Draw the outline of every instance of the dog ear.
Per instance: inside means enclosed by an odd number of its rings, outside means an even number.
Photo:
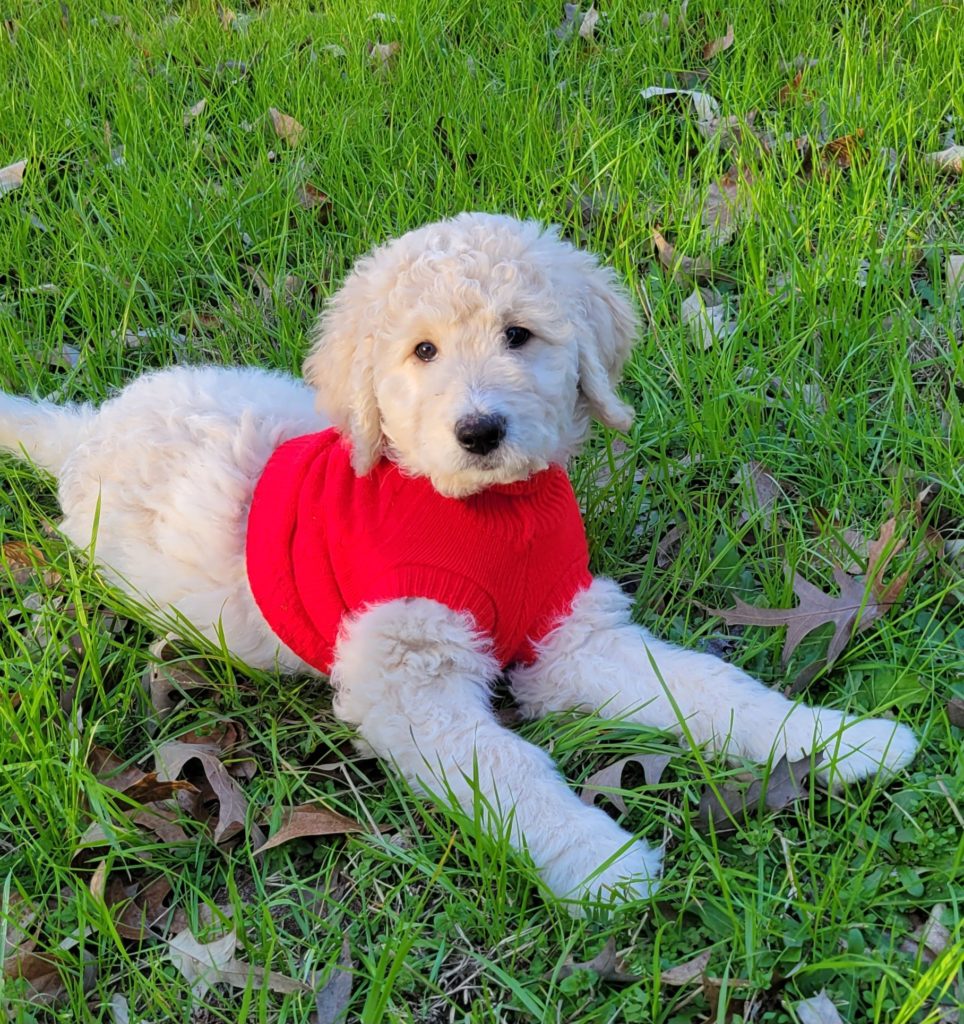
[[[616,386],[639,329],[638,317],[627,292],[611,268],[601,266],[590,256],[591,264],[582,275],[586,290],[577,300],[585,323],[578,339],[579,365],[579,385],[591,415],[605,426],[622,431],[628,430],[634,418],[634,410],[617,395]]]
[[[349,440],[352,448],[352,465],[358,475],[365,475],[381,455],[383,438],[374,384],[374,335],[372,329],[379,321],[378,303],[370,286],[370,257],[360,261],[328,304],[311,331],[311,347],[302,367],[305,381],[316,391],[318,407]]]

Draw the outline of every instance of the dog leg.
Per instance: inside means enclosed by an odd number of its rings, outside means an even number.
[[[575,599],[571,614],[543,641],[536,664],[513,672],[513,691],[529,718],[557,710],[582,709],[688,735],[696,743],[732,756],[762,762],[785,755],[792,761],[820,749],[826,759],[818,775],[835,784],[861,779],[879,772],[890,775],[911,762],[918,744],[910,728],[884,719],[860,720],[834,710],[793,703],[737,668],[709,655],[688,651],[659,640],[630,621],[630,601],[612,581],[599,579]]]
[[[336,690],[334,709],[339,718],[357,727],[360,736],[377,755],[391,762],[410,783],[448,803],[453,799],[469,817],[481,817],[492,828],[508,827],[514,848],[528,851],[546,883],[558,897],[636,898],[650,894],[659,872],[660,854],[618,827],[603,811],[584,805],[567,786],[546,753],[499,725],[489,706],[487,682],[498,674],[498,665],[487,653],[467,618],[429,599],[404,599],[376,606],[349,623],[338,642],[332,680]]]

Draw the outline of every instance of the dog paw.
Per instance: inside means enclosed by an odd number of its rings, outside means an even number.
[[[822,751],[825,759],[818,772],[818,776],[822,782],[837,786],[856,781],[878,774],[885,778],[893,775],[912,761],[918,746],[917,739],[911,728],[885,719],[864,720],[845,719],[840,727],[823,738]]]
[[[585,901],[610,906],[648,898],[656,891],[661,871],[662,851],[636,839],[622,829],[603,812],[594,809],[594,828],[582,834],[573,833],[571,840],[551,865],[542,867],[541,874],[554,893],[566,902],[574,916],[582,916]]]

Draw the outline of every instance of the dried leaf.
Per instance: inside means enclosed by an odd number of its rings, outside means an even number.
[[[203,113],[207,104],[207,99],[203,98],[192,106],[186,109],[183,116],[183,124],[185,128],[189,127],[191,123]]]
[[[946,711],[948,719],[951,725],[964,730],[964,699],[960,698],[953,698],[946,703]]]
[[[802,67],[796,74],[791,82],[787,85],[781,88],[778,94],[778,102],[781,106],[787,103],[792,99],[799,99],[804,102],[812,102],[813,98],[812,92],[802,88],[802,83],[804,75],[804,70]]]
[[[352,964],[348,940],[344,939],[338,963],[334,968],[326,983],[316,994],[316,1024],[339,1024],[347,1013],[353,986]]]
[[[910,570],[905,571],[884,587],[882,577],[891,559],[904,546],[904,540],[892,543],[896,520],[890,519],[882,526],[879,534],[868,550],[866,574],[869,578],[869,585],[837,566],[833,567],[833,575],[840,592],[836,597],[829,595],[810,583],[797,573],[793,573],[793,589],[800,603],[792,609],[770,609],[754,607],[737,598],[735,609],[709,610],[710,614],[719,615],[729,625],[787,626],[787,634],[782,654],[784,666],[805,637],[822,625],[833,624],[835,629],[825,657],[830,666],[844,649],[853,635],[864,630],[887,613],[900,596],[910,577]]]
[[[945,300],[947,304],[953,305],[959,301],[964,290],[964,255],[948,255],[946,262],[946,277]]]
[[[946,909],[945,904],[937,904],[931,910],[926,920],[916,928],[909,938],[902,942],[900,949],[912,956],[919,957],[926,964],[930,964],[939,957],[950,945],[952,937],[951,931],[943,923],[942,918]]]
[[[8,979],[22,979],[28,983],[27,999],[33,1003],[48,1006],[58,1005],[68,990],[63,979],[75,973],[78,965],[76,959],[61,949],[47,951],[24,951],[6,960],[3,965],[3,978]],[[97,968],[95,963],[84,961],[82,986],[85,993],[92,988],[96,979]]]
[[[3,571],[5,576],[17,586],[21,586],[30,580],[38,569],[46,563],[46,559],[40,550],[24,541],[9,541],[0,545],[0,567]],[[0,586],[4,585],[6,581],[0,578]]]
[[[686,529],[686,525],[682,524],[673,527],[660,539],[656,546],[656,563],[659,568],[666,569],[670,567],[675,560],[674,551]]]
[[[818,995],[794,1004],[794,1009],[801,1024],[845,1024],[833,1003],[827,995],[824,989]]]
[[[699,288],[681,303],[681,322],[688,327],[691,334],[704,350],[711,348],[717,341],[721,341],[733,334],[736,329],[736,323],[730,318],[724,305],[719,301],[709,305]]]
[[[309,803],[298,806],[286,811],[280,828],[270,839],[252,852],[259,854],[294,839],[309,837],[365,831],[362,825],[321,805]]]
[[[943,172],[961,175],[964,168],[964,145],[954,145],[941,151],[924,154],[922,159],[926,164]]]
[[[664,770],[671,760],[670,755],[631,755],[596,772],[587,779],[580,794],[581,802],[593,806],[600,794],[613,803],[623,814],[628,811],[621,794],[612,791],[622,789],[622,777],[626,766],[632,763],[641,766],[646,786],[654,786],[658,784]]]
[[[754,460],[740,466],[730,483],[739,487],[744,497],[741,510],[741,524],[748,522],[752,516],[769,510],[780,500],[787,498],[786,490],[762,464]]]
[[[311,992],[310,986],[298,980],[234,959],[238,936],[233,930],[212,943],[200,943],[188,928],[177,934],[169,943],[168,953],[177,968],[191,986],[193,993],[197,996],[204,996],[213,985],[224,983],[237,988],[246,988],[249,983],[280,993]]]
[[[395,56],[400,52],[401,45],[397,40],[387,44],[375,43],[369,43],[368,53],[376,72],[380,74],[387,73]]]
[[[702,977],[711,958],[711,952],[707,950],[688,961],[672,968],[659,971],[659,983],[673,987],[682,987]]]
[[[719,835],[731,833],[762,808],[777,812],[808,795],[804,784],[813,766],[810,756],[789,763],[785,755],[771,770],[766,780],[757,779],[748,785],[727,783],[720,787],[718,793],[708,786],[702,791],[697,821],[702,831],[709,831],[711,827]]]
[[[22,184],[24,172],[28,161],[25,159],[0,169],[0,196],[19,188]]]
[[[859,154],[863,152],[860,146],[860,141],[864,135],[864,129],[859,129],[855,133],[834,139],[821,146],[819,152],[821,166],[826,171],[832,164],[843,170],[850,168]]]
[[[714,247],[726,244],[732,239],[740,221],[750,208],[750,194],[749,188],[753,180],[749,170],[734,167],[722,178],[711,184],[705,195],[693,205],[698,209],[706,243]]]
[[[709,60],[732,46],[735,38],[734,33],[734,25],[728,24],[726,34],[722,37],[712,40],[705,45],[703,49],[702,54],[704,60]]]
[[[600,15],[593,4],[582,17],[579,27],[578,33],[582,39],[593,40],[594,34]]]
[[[648,11],[640,13],[639,20],[640,25],[653,25],[657,24],[665,31],[669,30],[672,23],[672,19],[668,13],[656,11]],[[679,28],[686,28],[686,16],[689,0],[682,0],[679,14],[676,20]]]
[[[699,279],[704,279],[712,273],[712,268],[709,260],[705,257],[692,258],[681,255],[677,255],[675,246],[667,241],[659,231],[654,229],[652,234],[661,264],[669,271],[673,278],[681,273]]]
[[[307,210],[314,210],[320,222],[324,224],[329,221],[333,207],[331,198],[323,191],[310,182],[306,182],[296,188],[296,197],[300,206]]]
[[[695,112],[699,122],[707,123],[719,118],[721,113],[718,102],[709,94],[701,91],[688,89],[651,86],[640,91],[642,99],[647,99],[658,96],[670,96],[681,95],[690,97]]]
[[[149,653],[156,661],[148,666],[142,676],[141,685],[149,697],[158,721],[169,713],[175,702],[173,694],[180,694],[188,690],[210,687],[210,682],[200,673],[183,661],[179,662],[172,660],[179,657],[179,652],[171,643],[174,634],[169,634],[149,645]]]
[[[80,350],[74,346],[66,343],[63,343],[56,349],[51,352],[47,361],[49,366],[53,368],[68,369],[73,369],[78,366],[82,358],[82,354]]]
[[[276,108],[272,107],[267,111],[275,134],[279,139],[294,148],[298,145],[304,128],[299,122],[289,115],[282,112]]]
[[[624,964],[616,952],[615,939],[610,937],[598,955],[588,962],[575,962],[569,959],[558,969],[557,979],[563,979],[580,970],[591,970],[599,976],[600,980],[618,984],[630,984],[641,980],[641,976],[623,971]]]
[[[105,901],[111,913],[114,925],[120,936],[131,941],[142,942],[149,938],[161,938],[154,927],[172,912],[164,903],[172,890],[170,884],[164,876],[159,876],[146,883],[142,881],[126,884],[113,877],[107,887]]]
[[[222,28],[226,31],[230,31],[237,19],[235,12],[219,4],[217,8],[220,23]]]
[[[247,806],[246,798],[218,756],[222,751],[208,743],[193,743],[180,740],[173,740],[162,744],[154,751],[158,778],[163,781],[176,779],[196,759],[218,807],[213,833],[214,843],[221,843],[233,837],[243,830]],[[199,779],[192,780],[202,792],[202,799],[206,795]]]

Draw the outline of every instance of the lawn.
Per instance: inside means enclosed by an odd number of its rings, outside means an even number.
[[[665,880],[656,899],[573,920],[502,841],[424,801],[353,750],[323,684],[254,674],[220,651],[156,644],[158,630],[57,537],[54,488],[34,469],[5,457],[0,465],[0,941],[5,947],[0,1009],[12,1021],[336,1021],[441,1021],[951,1023],[964,999],[964,386],[961,153],[964,134],[964,6],[939,0],[690,2],[687,9],[607,2],[598,21],[546,0],[494,5],[457,0],[295,0],[223,10],[211,2],[9,2],[0,34],[0,166],[27,164],[0,174],[0,388],[95,402],[138,373],[176,361],[246,363],[298,370],[310,320],[360,253],[413,226],[470,208],[553,221],[616,268],[638,299],[645,323],[623,387],[639,414],[630,436],[598,435],[571,469],[586,516],[594,566],[635,593],[635,617],[659,635],[721,655],[807,700],[908,721],[923,739],[920,755],[898,778],[829,795],[807,777],[796,793],[713,829],[700,824],[700,796],[747,786],[767,770],[713,761],[652,730],[568,715],[515,728],[547,746],[574,787],[626,755],[670,755],[659,782],[645,786],[637,763],[622,775],[626,827],[667,848]],[[833,596],[836,572],[858,580],[877,607],[828,665],[826,625],[781,659],[786,629],[725,622],[713,609],[794,607],[794,574]],[[295,839],[255,855],[293,806],[312,803],[350,818],[360,831]],[[176,740],[197,744],[186,789],[145,776]],[[196,979],[201,960],[242,963]],[[617,968],[592,959],[615,949]]]

